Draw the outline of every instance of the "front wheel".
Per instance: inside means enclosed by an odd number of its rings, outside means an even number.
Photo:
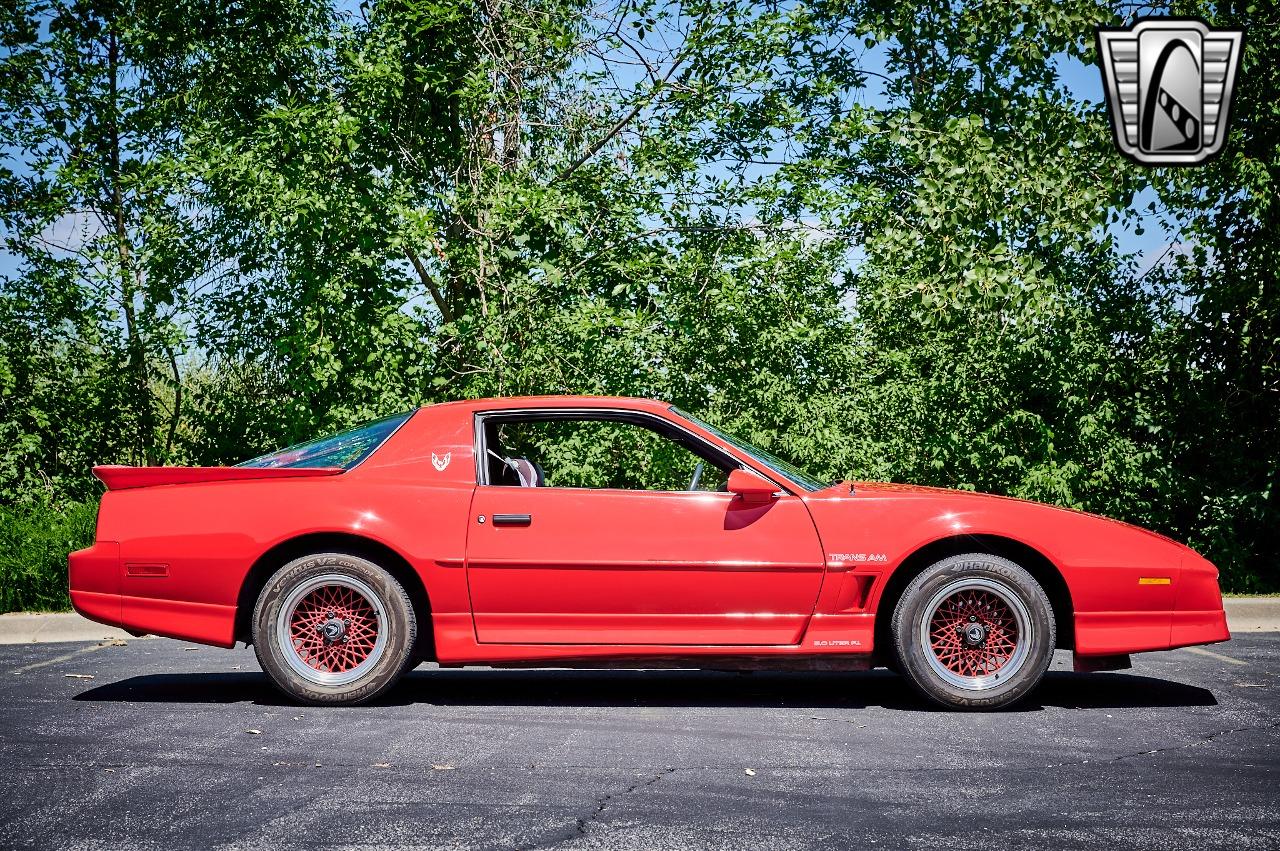
[[[416,616],[406,591],[390,574],[372,561],[346,553],[322,553],[299,558],[282,567],[267,583],[258,600],[253,619],[253,642],[261,667],[280,690],[300,701],[313,704],[357,704],[371,699],[392,685],[407,667],[416,639]]]
[[[1019,701],[1038,685],[1051,661],[1056,638],[1052,607],[1043,589],[1027,571],[1007,558],[975,553],[949,557],[927,568],[907,586],[892,615],[892,635],[899,668],[922,694],[945,707],[965,709],[996,709]]]

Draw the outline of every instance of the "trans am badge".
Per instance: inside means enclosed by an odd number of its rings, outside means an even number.
[[[451,451],[445,453],[442,457],[433,452],[431,456],[432,463],[436,470],[442,472],[447,468],[451,460]]]
[[[1120,151],[1139,163],[1154,165],[1195,165],[1219,153],[1226,141],[1231,95],[1243,45],[1242,30],[1214,30],[1196,19],[1146,18],[1127,28],[1097,28],[1097,43],[1114,138]]]

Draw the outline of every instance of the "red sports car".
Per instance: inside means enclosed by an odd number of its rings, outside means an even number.
[[[952,708],[1009,706],[1037,687],[1056,647],[1073,650],[1077,671],[1127,668],[1127,654],[1228,640],[1215,567],[1186,546],[1143,529],[1088,514],[996,496],[884,483],[823,482],[665,403],[627,398],[539,397],[458,402],[429,406],[227,468],[97,467],[94,472],[106,485],[93,546],[69,556],[70,594],[77,612],[106,624],[223,647],[249,641],[272,682],[299,701],[330,704],[366,702],[423,659],[443,665],[856,669],[884,663],[903,673],[925,696]]]

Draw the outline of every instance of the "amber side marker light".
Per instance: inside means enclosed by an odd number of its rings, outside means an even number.
[[[1138,585],[1171,585],[1171,579],[1167,577],[1141,577],[1138,581]]]

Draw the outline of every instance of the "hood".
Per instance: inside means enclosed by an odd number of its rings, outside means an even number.
[[[1153,537],[1186,549],[1186,545],[1165,535],[1140,526],[1078,509],[1048,504],[1026,499],[978,492],[918,485],[886,482],[852,482],[853,493],[864,492],[898,496],[939,497],[1013,502],[1036,507],[1049,511],[1061,512],[1085,517],[1115,525]]]

